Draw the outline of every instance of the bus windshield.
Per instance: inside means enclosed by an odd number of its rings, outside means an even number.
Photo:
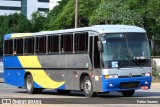
[[[101,36],[101,40],[103,45],[104,50],[102,54],[104,65],[105,68],[110,68],[119,67],[117,68],[124,67],[133,67],[138,66],[142,67],[146,66],[150,66],[150,54],[148,42],[147,37],[145,33],[115,33],[117,34],[111,33],[113,34],[103,34],[105,35]]]

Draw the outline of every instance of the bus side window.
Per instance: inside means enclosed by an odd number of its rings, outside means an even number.
[[[34,54],[34,38],[25,38],[25,54]]]
[[[7,55],[13,55],[13,40],[5,40],[4,47],[4,54]]]
[[[23,54],[23,39],[14,39],[14,50],[13,54],[15,55],[19,55]]]
[[[98,36],[90,36],[89,50],[90,59],[91,59],[92,66],[94,66],[94,68],[100,68],[100,54],[98,50],[98,46],[97,42],[98,40]]]
[[[88,49],[88,33],[76,33],[75,36],[75,52],[86,52]]]
[[[62,53],[65,52],[63,53],[68,52],[73,52],[73,34],[67,34],[65,35],[61,35],[61,51]]]
[[[41,54],[45,54],[46,52],[46,37],[44,36],[42,37],[36,37],[36,53]]]
[[[58,53],[59,51],[59,35],[55,35],[51,36],[48,36],[48,53]]]
[[[94,36],[94,67],[96,68],[100,68],[100,54],[98,50],[98,43],[97,45],[98,40],[98,36]]]
[[[89,44],[89,54],[92,66],[93,66],[93,59],[92,55],[93,51],[93,36],[90,36],[89,41],[90,41]]]

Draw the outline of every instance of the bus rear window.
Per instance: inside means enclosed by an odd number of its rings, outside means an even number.
[[[4,54],[7,55],[13,55],[13,40],[5,40],[4,47]]]

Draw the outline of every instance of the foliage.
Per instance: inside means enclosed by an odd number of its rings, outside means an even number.
[[[120,24],[137,25],[142,26],[143,20],[139,13],[135,12],[134,10],[130,10],[129,6],[124,4],[122,0],[120,1],[114,0],[114,1],[107,3],[109,2],[104,1],[101,3],[100,4],[96,10],[95,11],[90,18],[90,25],[97,24],[102,24],[100,23],[107,24]]]
[[[160,55],[160,47],[158,47],[156,45],[160,45],[160,0],[79,0],[79,4],[78,11],[79,9],[78,18],[78,27],[82,27],[87,26],[98,24],[121,24],[134,25],[144,27],[148,34],[149,39],[154,41],[155,45],[157,47],[152,50],[152,55]],[[26,32],[35,32],[43,30],[50,30],[63,29],[74,28],[75,8],[75,0],[64,0],[60,1],[58,6],[54,7],[50,12],[43,15],[38,12],[33,13],[31,21],[27,20],[27,18],[21,14],[17,14],[17,13],[6,16],[0,16],[0,39],[4,37],[2,36],[7,33]]]
[[[0,29],[0,39],[2,39],[4,35],[4,34],[9,33],[19,33],[31,31],[30,30],[31,27],[29,26],[31,25],[28,19],[24,16],[20,14],[15,13],[13,14],[12,14],[8,16],[4,16],[4,18],[1,24]]]
[[[38,12],[34,12],[32,15],[31,24],[32,22],[32,27],[31,31],[34,32],[42,31],[44,28],[44,26],[47,22],[48,24],[48,17],[47,19],[46,14],[43,14],[37,11]]]
[[[51,16],[50,19],[48,26],[48,28],[53,30],[57,29],[61,29],[74,28],[74,23],[75,13],[74,9],[75,11],[75,0],[71,0],[65,1],[65,0],[63,1],[67,3],[65,5],[60,3],[60,5],[54,8],[49,14],[49,16]],[[79,9],[78,18],[78,23],[79,27],[86,26],[88,26],[89,22],[89,17],[92,13],[92,12],[97,6],[98,3],[99,5],[99,0],[98,1],[96,0],[79,0],[79,4],[78,11]],[[56,10],[60,11],[58,12],[60,13],[56,13]],[[54,15],[52,17],[50,14]]]
[[[51,10],[48,14],[49,22],[44,25],[44,29],[47,30],[52,30],[53,29],[55,25],[54,24],[55,19],[57,19],[57,16],[62,12],[64,7],[68,2],[70,0],[63,0],[59,2],[59,5],[54,7],[55,8]]]

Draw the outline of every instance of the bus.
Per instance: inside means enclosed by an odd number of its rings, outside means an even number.
[[[121,92],[123,96],[128,97],[132,97],[136,90],[141,89],[145,90],[150,89],[152,77],[152,73],[150,53],[149,45],[147,36],[146,31],[142,28],[134,26],[124,25],[93,25],[95,26],[72,29],[49,31],[43,31],[35,33],[24,33],[6,34],[4,37],[4,52],[3,56],[4,66],[4,77],[5,83],[19,87],[25,88],[28,93],[32,94],[41,93],[45,89],[52,89],[56,90],[60,94],[68,94],[72,91],[83,91],[86,97],[91,97],[95,95],[100,92],[106,93],[115,91],[117,92]]]

